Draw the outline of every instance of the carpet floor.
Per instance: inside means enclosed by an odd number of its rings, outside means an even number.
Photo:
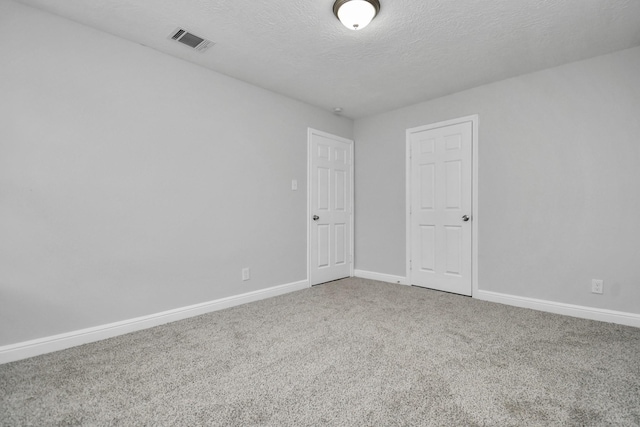
[[[537,426],[563,425],[586,426],[640,426],[640,329],[522,309],[424,289],[351,278],[118,337],[0,366],[0,426],[90,425],[273,426]]]

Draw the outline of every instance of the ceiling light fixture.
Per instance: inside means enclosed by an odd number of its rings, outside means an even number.
[[[333,6],[333,11],[336,17],[341,21],[343,25],[352,30],[359,30],[365,27],[373,20],[380,10],[380,4],[378,0],[336,0]]]

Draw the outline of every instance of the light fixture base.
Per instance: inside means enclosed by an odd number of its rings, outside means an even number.
[[[375,9],[375,13],[371,19],[375,18],[378,14],[380,10],[380,4],[379,0],[336,0],[333,6],[333,12],[338,20],[342,21],[338,13],[340,8],[347,3],[354,1],[363,1],[370,4]]]

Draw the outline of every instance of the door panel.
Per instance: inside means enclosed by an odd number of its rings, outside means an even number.
[[[461,200],[462,193],[461,182],[461,161],[451,161],[445,163],[445,184],[446,188],[445,192],[446,198],[446,209],[455,209],[460,210],[462,205]]]
[[[328,211],[330,207],[329,191],[330,175],[331,170],[327,168],[317,167],[317,179],[316,183],[317,195],[317,210]]]
[[[422,271],[429,272],[435,272],[435,263],[436,259],[435,254],[436,253],[435,246],[435,239],[436,231],[435,226],[425,225],[420,225],[420,260],[419,267]]]
[[[420,194],[421,192],[420,205],[421,209],[426,210],[434,209],[435,191],[435,164],[424,164],[419,166],[421,169],[420,173],[421,177],[420,182]]]
[[[461,247],[462,241],[462,232],[461,227],[455,226],[444,226],[445,234],[446,249],[445,254],[445,274],[455,275],[460,276],[462,270],[461,265],[461,256],[463,251]]]
[[[309,136],[310,200],[309,243],[309,277],[312,285],[350,276],[352,272],[352,217],[353,213],[352,184],[352,141],[310,129]]]
[[[346,187],[347,185],[346,170],[335,170],[335,193],[334,207],[335,211],[346,212],[347,204],[346,197],[348,192]]]
[[[317,264],[318,268],[327,268],[330,264],[330,255],[329,244],[330,240],[329,236],[330,232],[330,228],[328,224],[319,224],[317,227]]]
[[[408,132],[410,155],[410,212],[409,216],[410,284],[467,295],[471,295],[472,285],[472,222],[463,220],[464,215],[472,216],[472,121],[452,125],[422,130],[418,129]]]
[[[347,257],[347,236],[346,234],[347,228],[346,224],[340,223],[335,223],[335,265],[343,265],[348,262]]]

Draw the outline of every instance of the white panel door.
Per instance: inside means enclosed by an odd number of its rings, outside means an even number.
[[[410,145],[410,234],[410,284],[445,291],[471,296],[472,290],[472,138],[473,125],[470,121],[457,124],[422,130],[418,128],[408,131],[408,141]]]
[[[309,257],[310,281],[312,285],[351,276],[352,272],[352,214],[353,210],[352,187],[352,152],[353,142],[339,137],[309,129]]]

